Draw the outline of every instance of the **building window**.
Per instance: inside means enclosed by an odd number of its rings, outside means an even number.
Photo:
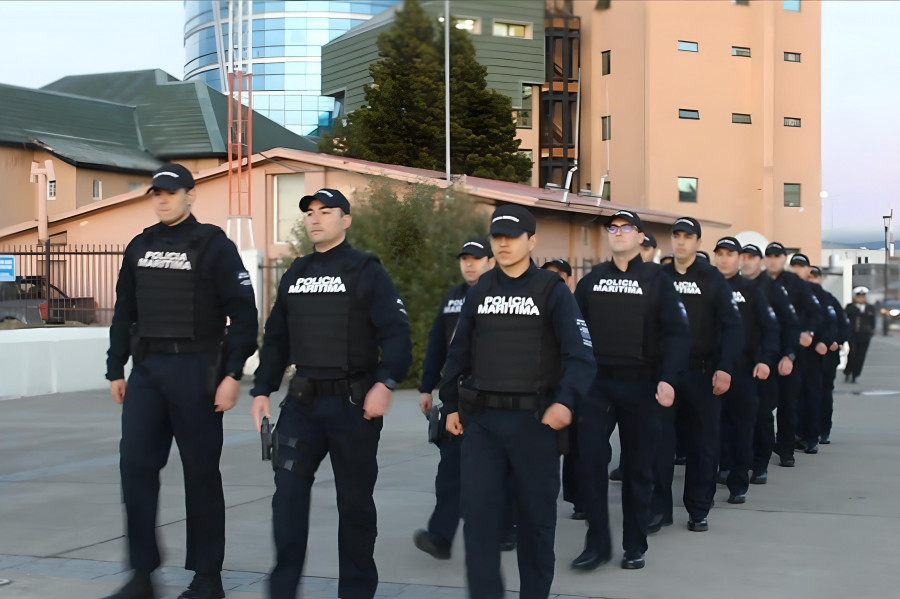
[[[800,0],[783,0],[783,10],[794,11],[800,12]]]
[[[801,53],[793,52],[784,52],[784,60],[788,62],[801,62]]]
[[[678,114],[679,118],[684,119],[688,119],[699,120],[699,111],[690,109],[679,109]]]
[[[595,8],[597,10],[605,10],[610,8],[610,0],[597,0]]]
[[[56,200],[56,194],[57,184],[56,180],[48,180],[47,185],[47,200]]]
[[[680,51],[694,52],[698,52],[698,43],[696,42],[679,40],[676,48]]]
[[[601,74],[605,76],[610,74],[610,51],[608,50],[601,53],[601,58],[602,70]]]
[[[744,47],[732,46],[731,53],[732,56],[749,57],[751,56],[751,49],[748,47]]]
[[[611,117],[609,116],[604,116],[601,118],[602,130],[602,141],[611,140],[611,121],[610,123]]]
[[[531,129],[533,125],[532,116],[532,110],[530,109],[517,109],[512,111],[514,120],[517,128]]]
[[[745,124],[751,124],[751,114],[736,113],[732,113],[732,123]]]
[[[493,27],[493,36],[520,38],[527,39],[531,39],[531,33],[532,25],[524,23],[516,23],[495,21]]]
[[[733,4],[737,5],[748,6],[749,6],[749,0],[732,0]]]
[[[601,200],[606,201],[611,201],[611,185],[610,181],[604,181],[601,193]]]
[[[102,200],[102,181],[98,179],[93,179],[92,188],[92,196],[93,200]]]
[[[533,150],[527,149],[521,149],[517,151],[519,154],[524,156],[529,159],[533,164]]]
[[[684,202],[697,203],[698,179],[693,177],[678,177],[678,182],[679,202]]]
[[[787,127],[797,127],[797,128],[801,127],[801,119],[793,117],[784,117],[784,126]]]
[[[801,184],[795,183],[784,183],[784,207],[801,207]]]
[[[274,177],[275,211],[275,243],[290,243],[294,241],[293,228],[298,225],[301,214],[297,200],[306,194],[305,181],[305,173],[294,174],[278,175]]]
[[[586,246],[590,246],[590,231],[588,227],[582,226],[581,229],[582,229],[583,245]]]
[[[142,184],[138,182],[129,182],[127,186],[128,191],[133,191],[142,187]]]

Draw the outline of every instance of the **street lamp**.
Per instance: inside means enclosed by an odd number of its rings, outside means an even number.
[[[889,320],[890,312],[887,306],[888,293],[889,287],[888,277],[889,263],[889,235],[892,219],[892,209],[890,214],[883,217],[885,236],[884,246],[885,256],[884,279],[884,287],[883,316],[882,320],[883,328],[883,335],[887,337],[889,330]]]

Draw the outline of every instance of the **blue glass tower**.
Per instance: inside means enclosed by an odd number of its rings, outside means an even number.
[[[315,134],[320,127],[330,127],[335,110],[335,99],[321,96],[321,46],[393,5],[400,0],[292,0],[271,1],[253,1],[253,67],[254,109],[298,134],[305,135]],[[225,91],[217,52],[215,19],[212,1],[184,1],[185,23],[184,34],[185,56],[184,79],[200,79],[219,91]],[[223,49],[228,49],[228,1],[219,0]]]

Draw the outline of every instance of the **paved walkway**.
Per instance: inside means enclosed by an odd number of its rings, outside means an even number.
[[[768,486],[751,488],[747,505],[729,506],[721,489],[705,535],[686,531],[686,513],[677,510],[675,525],[652,537],[644,571],[621,571],[615,563],[589,574],[572,573],[567,564],[582,549],[584,524],[569,520],[570,506],[560,502],[554,593],[564,596],[628,599],[661,598],[744,598],[838,599],[900,596],[900,337],[875,337],[860,385],[837,384],[835,441],[816,456],[798,455],[798,466],[791,470],[772,465]],[[0,587],[0,599],[49,598],[84,599],[104,596],[124,581],[122,524],[117,462],[120,411],[104,391],[0,401],[0,578],[12,581]],[[432,506],[437,451],[424,441],[425,427],[413,392],[400,392],[385,426],[379,458],[381,468],[376,495],[379,511],[379,537],[376,554],[381,576],[380,597],[445,599],[465,597],[460,536],[452,560],[439,563],[413,548],[411,532],[425,523]],[[273,489],[270,466],[259,461],[259,440],[248,418],[248,398],[225,417],[226,437],[222,466],[227,508],[227,551],[224,577],[229,598],[264,597],[264,578],[273,561],[270,500]],[[324,463],[314,489],[310,546],[303,596],[336,598],[336,512],[331,471]],[[176,452],[162,477],[159,534],[166,558],[159,577],[166,598],[175,598],[191,577],[184,569],[184,518],[182,474]],[[514,554],[504,554],[503,565],[509,590],[518,589]],[[616,538],[620,539],[619,485],[612,483],[610,493]],[[676,496],[680,496],[682,470],[677,469]]]

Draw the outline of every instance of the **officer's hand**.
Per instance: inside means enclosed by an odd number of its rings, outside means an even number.
[[[269,397],[264,395],[260,395],[253,398],[251,405],[251,413],[257,432],[261,432],[261,422],[263,415],[271,420],[270,403]]]
[[[214,404],[216,407],[214,412],[224,412],[233,408],[237,402],[238,396],[240,389],[240,382],[230,376],[226,376],[220,383],[216,392]]]
[[[819,355],[824,355],[827,353],[828,349],[826,345],[822,342],[816,343],[815,350]]]
[[[803,331],[805,332],[801,332],[799,342],[801,346],[806,347],[810,347],[813,341],[813,336],[809,332]]]
[[[366,395],[363,408],[364,412],[364,418],[368,420],[375,418],[384,416],[389,410],[391,403],[392,392],[387,386],[380,382],[376,382]]]
[[[554,403],[545,411],[541,422],[555,430],[560,430],[570,425],[572,421],[572,411],[567,407],[560,403]]]
[[[829,346],[830,351],[837,351],[840,346],[839,345],[837,342],[833,342],[830,347]]]
[[[730,389],[731,379],[731,375],[721,370],[716,370],[712,378],[713,390],[713,395],[722,395]]]
[[[433,405],[433,397],[432,393],[421,393],[419,405],[423,415],[427,416]]]
[[[670,407],[673,405],[675,397],[675,391],[671,384],[663,381],[660,381],[657,386],[656,399],[659,404],[664,407]]]
[[[778,372],[780,376],[788,376],[792,373],[793,369],[794,362],[790,357],[784,356],[780,361],[778,365]]]
[[[459,413],[456,412],[446,414],[445,423],[445,429],[456,437],[464,433],[464,428],[460,420]]]
[[[763,363],[757,363],[753,371],[753,377],[762,380],[766,380],[770,375],[770,368],[767,364]]]
[[[116,403],[121,404],[123,403],[126,390],[126,379],[118,379],[110,382],[110,391],[111,395],[116,402]]]

